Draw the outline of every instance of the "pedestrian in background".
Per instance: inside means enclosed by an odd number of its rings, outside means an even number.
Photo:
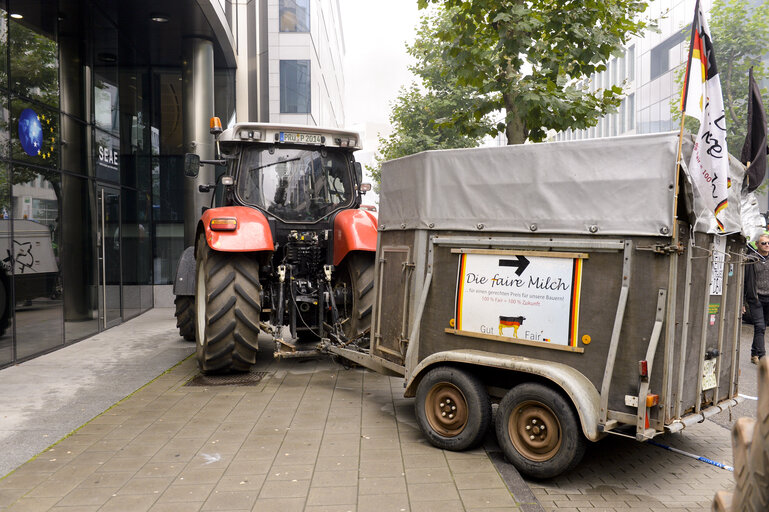
[[[747,260],[745,268],[745,303],[749,309],[754,329],[754,334],[751,349],[751,360],[752,364],[758,364],[759,360],[765,356],[765,343],[764,338],[767,322],[769,318],[769,231],[765,231],[758,239],[755,246],[749,245],[747,251]]]

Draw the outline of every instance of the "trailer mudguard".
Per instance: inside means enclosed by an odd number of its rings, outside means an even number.
[[[241,206],[230,206],[209,209],[204,212],[198,228],[205,231],[205,238],[210,248],[217,251],[230,252],[274,251],[274,247],[272,234],[267,220],[261,212],[253,208]],[[211,220],[224,218],[237,219],[236,229],[225,231],[211,229]]]
[[[369,211],[357,209],[342,210],[335,216],[334,223],[333,263],[335,266],[340,264],[348,253],[352,251],[376,251],[377,235],[377,217]]]
[[[437,364],[446,363],[458,363],[467,365],[499,368],[538,376],[548,380],[564,391],[571,400],[580,419],[584,435],[591,441],[597,441],[605,435],[598,430],[600,396],[596,388],[583,374],[571,367],[559,363],[516,356],[509,356],[477,350],[452,350],[432,354],[420,362],[410,373],[404,395],[410,397],[415,395],[417,385],[427,369]]]
[[[174,296],[195,296],[195,282],[196,264],[195,260],[194,247],[190,246],[183,252],[178,264],[176,276],[173,287],[173,292]]]

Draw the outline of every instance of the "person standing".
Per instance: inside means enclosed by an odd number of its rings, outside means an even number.
[[[769,232],[765,232],[759,237],[755,249],[749,245],[745,270],[745,302],[749,308],[754,328],[754,334],[751,349],[751,360],[752,364],[758,364],[759,360],[765,356],[765,342],[764,338],[767,322],[769,318]]]

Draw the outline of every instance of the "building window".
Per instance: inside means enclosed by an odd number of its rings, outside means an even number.
[[[635,109],[634,94],[629,94],[626,99],[627,124],[627,130],[635,130]]]
[[[310,60],[284,60],[280,62],[280,109],[281,113],[310,113],[311,100],[310,99]]]
[[[679,31],[651,50],[650,55],[650,80],[653,80],[665,73],[670,69],[670,50],[678,45],[686,39],[689,32]],[[676,61],[674,64],[678,64]]]
[[[635,45],[631,45],[627,51],[627,77],[629,81],[634,80],[635,60]]]
[[[280,32],[309,32],[310,20],[310,13],[309,0],[280,0],[279,8]]]

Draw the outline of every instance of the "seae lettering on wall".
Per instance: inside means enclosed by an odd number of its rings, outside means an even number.
[[[119,156],[118,152],[110,148],[99,145],[98,148],[98,157],[99,163],[112,168],[117,169]]]

